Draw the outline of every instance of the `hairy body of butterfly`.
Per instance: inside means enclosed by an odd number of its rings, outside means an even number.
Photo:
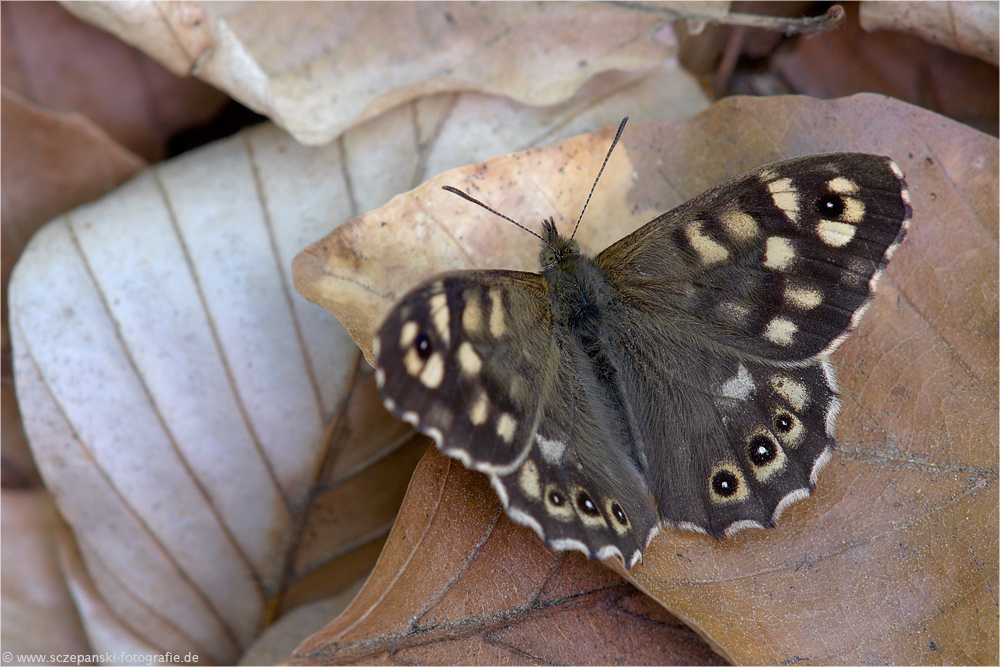
[[[489,476],[510,518],[533,529],[553,550],[578,549],[592,559],[618,556],[631,568],[663,524],[723,537],[746,527],[771,527],[788,504],[809,496],[834,444],[832,430],[839,403],[829,355],[855,326],[875,292],[875,284],[905,232],[912,213],[903,174],[890,159],[876,155],[843,153],[798,158],[768,165],[727,182],[654,219],[592,258],[583,255],[575,241],[559,236],[551,219],[543,223],[540,274],[510,271],[463,271],[437,275],[410,292],[392,309],[373,340],[380,391],[389,410],[434,438],[442,452]]]

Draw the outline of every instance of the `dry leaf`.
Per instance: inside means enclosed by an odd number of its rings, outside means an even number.
[[[291,292],[290,259],[306,240],[329,230],[329,202],[342,192],[343,182],[335,169],[315,168],[337,159],[337,149],[307,150],[268,126],[145,171],[110,196],[56,219],[34,236],[16,268],[9,293],[18,396],[38,467],[74,533],[98,591],[132,633],[162,648],[223,663],[233,661],[258,632],[282,587],[322,564],[318,552],[303,548],[309,562],[287,564],[289,544],[325,451],[324,430],[350,383],[355,347],[331,317]],[[356,458],[351,468],[337,471],[339,483],[365,473]],[[364,565],[353,564],[354,578],[372,565],[376,550]],[[394,510],[376,521],[386,531]],[[371,526],[351,538],[358,548]]]
[[[365,577],[357,579],[349,586],[335,596],[318,601],[301,605],[283,616],[267,628],[263,632],[239,659],[237,665],[276,665],[284,662],[302,640],[324,627],[330,618],[338,616],[356,596],[367,578],[367,572]]]
[[[59,544],[72,541],[69,530],[59,517],[48,493],[40,489],[26,491],[3,489],[2,494],[0,528],[0,559],[3,563],[2,576],[2,618],[0,643],[4,647],[4,664],[31,664],[37,660],[9,659],[7,652],[17,655],[48,654],[84,654],[90,651],[59,561]]]
[[[4,85],[31,102],[53,112],[75,112],[83,115],[129,151],[151,161],[166,157],[168,140],[182,129],[205,123],[230,101],[225,95],[196,79],[176,77],[155,62],[121,41],[71,15],[59,4],[51,2],[15,2],[1,5],[5,36],[2,43]]]
[[[616,575],[576,554],[555,554],[545,548],[533,533],[508,521],[485,478],[440,455],[433,447],[419,466],[394,531],[374,573],[346,612],[295,650],[289,664],[531,664],[724,664],[693,632]]]
[[[956,2],[861,2],[861,22],[866,30],[887,29],[913,33],[930,42],[940,44],[958,52],[974,56],[997,65],[999,56],[997,47],[1000,36],[1000,6],[992,1]]]
[[[915,214],[910,236],[898,251],[862,324],[835,356],[845,401],[837,434],[841,447],[820,480],[817,495],[785,512],[778,530],[744,533],[723,543],[679,531],[662,533],[630,576],[639,586],[695,627],[733,662],[995,662],[997,658],[997,273],[997,141],[993,138],[909,105],[872,94],[825,102],[805,98],[729,99],[692,118],[660,125],[630,125],[611,160],[577,236],[585,250],[596,251],[662,211],[739,172],[783,157],[835,150],[860,150],[892,155],[908,175]],[[439,189],[444,183],[460,187],[530,227],[551,214],[563,231],[575,220],[611,137],[606,130],[444,174],[335,231],[297,256],[294,270],[299,291],[334,311],[364,349],[387,308],[412,285],[440,270],[475,267],[534,269],[537,244],[518,229]],[[392,593],[418,597],[412,608],[430,610],[437,586],[425,584],[433,572],[400,569],[400,556],[386,549],[372,581],[401,577]],[[438,552],[433,568],[474,557],[458,549],[440,550],[463,532],[464,509],[423,541]],[[368,619],[365,633],[397,638],[403,621]],[[351,630],[341,620],[317,645]],[[422,535],[428,524],[406,526],[406,535]],[[495,652],[483,660],[518,660]],[[483,608],[470,590],[469,608]],[[298,650],[303,656],[316,647],[309,643]],[[516,571],[527,563],[501,566]]]
[[[673,17],[666,6],[654,5],[643,8],[594,3],[281,3],[68,2],[69,11],[108,30],[145,51],[176,73],[194,73],[279,124],[305,144],[322,145],[339,136],[344,129],[375,117],[389,109],[424,96],[453,91],[478,91],[506,96],[525,104],[544,106],[566,101],[593,75],[607,71],[637,72],[666,60],[674,53],[671,34],[661,38],[656,33]]]
[[[843,28],[798,41],[789,48],[777,51],[771,61],[776,74],[797,92],[820,98],[833,98],[864,91],[884,94],[940,113],[994,135],[997,131],[1000,88],[995,66],[940,46],[929,44],[915,35],[889,30],[870,33],[863,30],[856,5],[848,5]],[[895,11],[906,3],[883,3],[887,11]],[[918,3],[922,8],[941,7],[948,3]]]

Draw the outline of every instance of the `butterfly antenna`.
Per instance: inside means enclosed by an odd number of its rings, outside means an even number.
[[[584,205],[570,238],[571,241],[575,236],[577,230],[591,198],[598,182],[609,160],[612,153],[622,134],[629,117],[625,116],[621,121],[614,139],[609,149],[602,165]]]
[[[483,208],[497,216],[509,222],[533,235],[551,247],[551,243],[540,235],[509,217],[492,208],[484,203],[474,198],[470,195],[452,186],[442,186],[442,189],[457,195]]]

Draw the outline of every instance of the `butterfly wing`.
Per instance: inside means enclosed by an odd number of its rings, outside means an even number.
[[[911,212],[902,172],[887,158],[856,153],[805,157],[766,166],[724,184],[659,217],[607,249],[596,258],[624,305],[606,323],[607,350],[615,355],[625,401],[638,423],[636,439],[648,462],[647,480],[664,520],[720,537],[746,526],[770,526],[788,504],[809,495],[833,445],[832,427],[839,404],[828,356],[859,319],[874,292],[877,279],[906,231]]]
[[[745,527],[771,527],[788,504],[809,495],[834,443],[831,430],[839,404],[828,362],[820,360],[803,365],[781,367],[685,344],[669,336],[637,311],[621,312],[608,333],[609,349],[613,350],[622,394],[637,426],[634,439],[645,454],[647,485],[654,490],[658,512],[665,522],[721,538]],[[633,331],[646,331],[640,344]]]
[[[462,461],[467,467],[487,473],[511,518],[534,529],[549,546],[558,550],[575,549],[595,559],[618,554],[627,564],[635,561],[660,524],[655,505],[630,450],[623,448],[618,417],[593,379],[592,361],[555,326],[545,283],[540,275],[506,271],[470,271],[439,275],[406,295],[390,313],[374,338],[377,375],[383,399],[392,413],[433,437],[443,452]]]
[[[524,458],[542,414],[545,398],[554,392],[558,359],[550,332],[552,319],[543,280],[536,274],[508,271],[466,271],[439,275],[412,290],[390,312],[374,339],[378,385],[389,411],[433,437],[445,454],[460,459],[467,467],[491,474],[511,472]]]
[[[595,258],[623,300],[694,345],[714,344],[741,354],[779,362],[799,362],[833,350],[860,319],[884,267],[905,234],[911,213],[907,189],[900,170],[889,158],[870,154],[841,153],[803,157],[771,164],[731,180],[662,215],[606,249]]]

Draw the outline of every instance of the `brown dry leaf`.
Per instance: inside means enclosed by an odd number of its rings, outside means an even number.
[[[612,572],[575,554],[556,554],[546,549],[532,532],[508,521],[484,476],[470,472],[431,448],[415,473],[408,496],[375,572],[345,614],[300,645],[292,655],[289,664],[532,664],[724,664],[690,629]]]
[[[584,248],[595,252],[662,211],[739,172],[783,157],[835,150],[860,150],[892,155],[909,177],[915,215],[909,237],[898,251],[861,326],[834,357],[844,398],[837,434],[841,447],[820,479],[817,495],[785,512],[778,530],[744,533],[723,543],[679,531],[660,534],[630,579],[701,632],[724,656],[735,662],[821,662],[856,663],[995,662],[997,658],[997,196],[997,140],[929,112],[881,96],[861,95],[829,102],[803,98],[729,99],[690,119],[627,128],[577,235]],[[521,231],[440,190],[443,183],[462,188],[528,226],[552,214],[563,231],[574,221],[612,135],[606,130],[444,174],[337,230],[298,255],[294,270],[299,291],[334,311],[364,349],[387,308],[412,285],[440,270],[473,267],[534,269],[537,245]],[[433,600],[464,581],[428,584],[437,568],[460,571],[451,561],[473,562],[467,550],[446,549],[464,533],[468,509],[456,511],[422,541],[438,554],[424,572],[399,567],[401,555],[385,550],[372,581],[395,579],[393,595],[418,597],[410,609],[433,609]],[[382,630],[373,616],[364,631],[385,641],[424,628],[426,621],[394,620],[390,610]],[[478,601],[470,588],[470,618],[503,615],[504,599]],[[511,551],[530,541],[530,531],[508,533],[498,521],[496,539],[515,541]],[[412,537],[431,529],[424,523],[396,528]],[[532,567],[530,553],[500,572]],[[324,638],[334,641],[350,627],[339,622]],[[517,654],[488,654],[483,660],[524,660]],[[388,612],[374,607],[346,613]]]
[[[777,51],[772,58],[773,69],[798,93],[821,98],[839,97],[863,91],[885,94],[942,114],[994,135],[997,133],[1000,92],[996,67],[975,58],[927,42],[915,35],[888,30],[871,33],[865,31],[856,5],[848,5],[843,28],[797,41],[792,48]],[[875,3],[891,12],[901,3]],[[918,4],[925,8],[944,6],[949,3],[927,2]]]
[[[656,34],[673,18],[669,3],[640,8],[602,3],[198,3],[151,2],[145,3],[89,2],[66,4],[72,12],[107,29],[158,59],[174,72],[198,75],[273,120],[307,145],[323,145],[345,130],[410,100],[447,91],[477,91],[506,96],[521,103],[540,106],[566,101],[593,75],[607,71],[638,72],[670,58],[675,50],[668,27],[663,38]]]
[[[997,2],[987,0],[966,2],[861,2],[861,18],[863,27],[869,31],[883,29],[910,32],[930,42],[943,45],[955,51],[977,57],[997,65],[1000,57],[997,47],[1000,36],[1000,7]]]
[[[126,149],[151,161],[163,158],[167,153],[167,143],[173,135],[182,129],[206,122],[229,101],[225,95],[196,79],[174,75],[129,45],[73,16],[60,4],[52,2],[13,2],[0,5],[3,22],[2,71],[4,86],[13,90],[31,102],[54,112],[74,112],[82,114]]]

